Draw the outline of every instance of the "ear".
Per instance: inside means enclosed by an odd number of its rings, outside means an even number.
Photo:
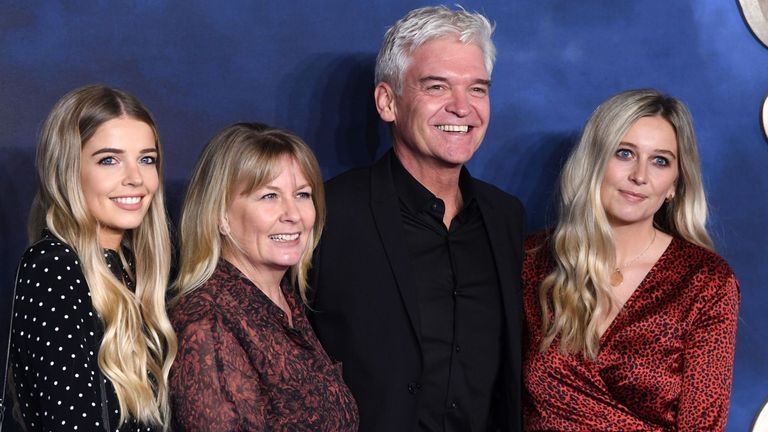
[[[227,236],[230,234],[230,228],[227,215],[225,214],[220,218],[219,227],[219,231],[222,235]]]
[[[381,82],[375,87],[374,96],[376,107],[381,119],[385,122],[390,123],[395,121],[396,108],[395,105],[395,93],[392,87],[387,83]]]

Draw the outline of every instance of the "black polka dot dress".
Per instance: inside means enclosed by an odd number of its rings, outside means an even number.
[[[90,293],[77,256],[71,247],[47,232],[43,238],[28,249],[21,260],[16,291],[12,324],[10,356],[11,375],[16,401],[15,417],[30,431],[149,431],[155,430],[130,419],[118,429],[120,415],[118,401],[111,382],[102,375],[98,366],[97,358],[103,327],[91,304]],[[104,250],[108,265],[118,277],[127,278],[117,251]]]

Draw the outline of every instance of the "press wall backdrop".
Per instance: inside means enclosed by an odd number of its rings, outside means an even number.
[[[219,130],[236,121],[259,121],[293,130],[315,149],[326,179],[351,167],[367,164],[389,147],[386,130],[380,125],[372,103],[374,59],[386,28],[409,10],[429,3],[395,0],[349,2],[340,0],[281,2],[233,0],[222,2],[192,1],[5,1],[0,1],[0,344],[4,360],[13,279],[17,262],[26,245],[25,222],[34,191],[34,151],[40,126],[55,101],[70,89],[90,83],[103,83],[133,92],[154,112],[164,148],[169,211],[176,219],[183,191],[194,163],[205,142]],[[741,281],[742,295],[733,393],[728,431],[745,431],[768,394],[768,234],[768,144],[760,129],[759,108],[768,91],[768,50],[753,37],[743,20],[736,0],[633,0],[619,1],[475,0],[462,2],[467,9],[481,11],[496,22],[497,63],[493,73],[491,125],[484,143],[469,166],[472,173],[520,197],[527,207],[531,232],[552,222],[552,190],[561,163],[593,108],[612,94],[629,88],[654,87],[685,100],[693,114],[701,152],[705,184],[711,206],[711,228],[719,253],[729,261]]]

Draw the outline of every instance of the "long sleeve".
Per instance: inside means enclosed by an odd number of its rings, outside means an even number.
[[[192,431],[257,431],[266,429],[264,414],[264,401],[260,399],[257,374],[249,364],[247,356],[235,339],[214,316],[190,323],[178,333],[179,349],[170,378],[170,386],[172,390],[172,407],[174,418],[174,426],[177,430]]]
[[[97,430],[102,428],[102,406],[97,359],[98,347],[95,341],[95,326],[98,322],[91,306],[89,290],[75,254],[64,244],[55,240],[44,240],[31,247],[22,258],[16,291],[10,359],[14,382],[22,416],[28,429],[35,431],[50,431]]]
[[[680,404],[677,423],[679,431],[721,431],[725,429],[731,388],[739,301],[739,287],[736,278],[729,268],[724,263],[714,268],[708,267],[701,269],[694,280],[702,285],[699,296],[698,309],[686,345],[684,356],[684,366]]]

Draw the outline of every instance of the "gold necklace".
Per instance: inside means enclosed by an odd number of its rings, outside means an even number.
[[[623,282],[624,278],[621,270],[626,268],[635,262],[639,259],[648,251],[655,241],[656,237],[656,229],[654,229],[653,234],[651,241],[645,249],[641,253],[631,260],[623,265],[615,268],[614,272],[611,274],[610,281],[611,285],[615,287],[620,286]]]

